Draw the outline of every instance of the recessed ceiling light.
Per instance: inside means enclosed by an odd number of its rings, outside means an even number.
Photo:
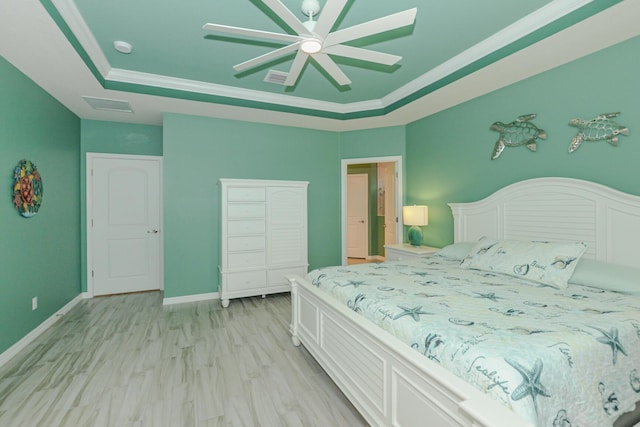
[[[114,44],[114,48],[119,52],[124,54],[128,54],[132,52],[132,46],[130,43],[123,41],[115,41]]]

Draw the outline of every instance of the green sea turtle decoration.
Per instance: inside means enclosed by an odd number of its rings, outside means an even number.
[[[498,131],[500,134],[499,138],[495,145],[491,158],[493,160],[498,158],[506,147],[513,147],[525,145],[530,150],[535,152],[537,149],[536,139],[547,139],[547,133],[539,128],[531,122],[538,114],[528,114],[520,116],[515,120],[507,124],[497,121],[490,126],[490,130]]]
[[[599,141],[604,140],[614,146],[618,146],[618,135],[628,135],[630,130],[626,127],[618,124],[612,118],[617,117],[620,112],[602,114],[590,120],[577,119],[572,119],[569,123],[570,126],[574,126],[578,128],[578,132],[574,137],[569,147],[568,151],[571,153],[579,148],[583,141]]]

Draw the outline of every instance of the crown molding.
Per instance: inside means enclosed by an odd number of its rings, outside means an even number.
[[[74,0],[50,0],[66,23],[69,28],[102,76],[105,77],[111,68],[111,66],[101,49],[91,30],[90,30],[75,4]]]
[[[595,0],[556,0],[535,11],[450,59],[382,98],[381,100],[385,107],[399,102],[428,87],[442,80],[467,66],[472,64],[542,28]]]
[[[410,82],[380,98],[350,103],[333,102],[231,86],[128,70],[112,68],[94,36],[81,15],[73,0],[39,0],[52,3],[68,28],[68,39],[74,37],[86,54],[84,57],[88,67],[97,69],[102,79],[101,83],[105,89],[117,89],[138,93],[172,97],[192,101],[200,101],[275,110],[313,116],[341,119],[355,119],[385,115],[472,73],[490,64],[498,61],[547,37],[555,25],[561,29],[573,25],[579,14],[569,17],[573,13],[590,4],[590,10],[609,7],[599,0],[554,0],[468,49],[423,74]]]
[[[381,100],[374,100],[345,104],[330,102],[279,94],[274,94],[267,92],[222,85],[141,72],[112,68],[104,76],[107,81],[174,90],[190,93],[203,94],[270,104],[276,104],[296,108],[324,111],[342,114],[372,110],[378,110],[384,107]]]

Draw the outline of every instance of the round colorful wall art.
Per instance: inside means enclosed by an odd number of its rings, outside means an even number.
[[[23,217],[28,218],[33,217],[38,211],[41,205],[43,196],[43,188],[42,179],[37,169],[35,164],[28,160],[20,160],[14,170],[13,202],[16,208]]]

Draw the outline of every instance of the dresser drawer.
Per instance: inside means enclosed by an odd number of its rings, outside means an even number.
[[[233,252],[244,251],[250,251],[261,250],[265,249],[265,237],[260,235],[261,236],[254,236],[232,237],[228,238],[228,250]]]
[[[265,220],[245,220],[243,221],[228,221],[227,230],[229,236],[248,235],[265,234]]]
[[[230,219],[235,218],[261,218],[265,216],[265,203],[241,203],[233,204],[229,204],[227,212]]]
[[[291,275],[297,275],[303,277],[307,274],[307,267],[289,267],[291,268],[273,269],[268,271],[267,276],[267,282],[269,287],[270,286],[289,285],[289,281],[287,280],[286,276]]]
[[[228,202],[258,201],[266,201],[265,193],[266,195],[265,188],[241,187],[229,187],[227,194]]]
[[[223,284],[226,292],[233,292],[254,289],[266,287],[266,273],[264,270],[256,271],[233,273],[227,273]]]
[[[265,251],[259,251],[257,252],[235,253],[229,253],[227,265],[228,269],[245,269],[250,268],[263,267],[266,265],[265,258]]]

